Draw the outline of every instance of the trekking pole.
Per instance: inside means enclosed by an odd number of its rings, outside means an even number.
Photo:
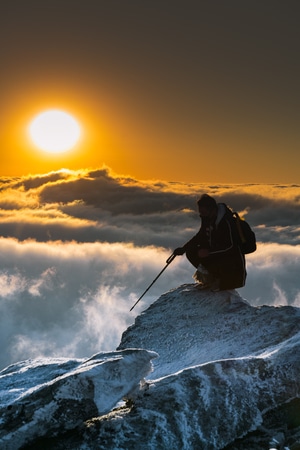
[[[131,312],[136,305],[142,298],[151,287],[164,271],[168,266],[174,259],[177,256],[173,253],[166,261],[167,264],[166,265],[157,276],[144,292],[139,298],[136,302],[131,308],[130,310]]]

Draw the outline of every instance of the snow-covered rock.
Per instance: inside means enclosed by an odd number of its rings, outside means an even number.
[[[131,348],[137,347],[155,351],[159,354],[159,358],[154,361],[154,370],[150,376],[154,379],[174,373],[192,366],[203,364],[218,360],[238,358],[247,358],[272,352],[272,348],[277,346],[282,347],[289,337],[293,337],[300,329],[300,309],[288,306],[284,307],[263,306],[259,307],[253,307],[234,290],[217,292],[200,291],[197,284],[189,284],[180,287],[163,295],[146,310],[136,318],[135,323],[124,332],[118,349]]]
[[[136,319],[134,324],[124,331],[121,342],[116,352],[99,354],[88,360],[56,360],[28,361],[11,366],[0,373],[1,407],[0,448],[14,450],[25,444],[25,448],[82,449],[184,449],[231,450],[244,449],[251,450],[270,449],[269,442],[279,442],[278,446],[295,449],[298,441],[300,446],[300,309],[295,307],[254,307],[241,298],[236,291],[212,292],[198,289],[196,284],[181,286],[163,295]],[[129,398],[127,405],[114,408],[117,402],[125,397]]]
[[[152,370],[151,359],[157,356],[154,352],[149,352],[145,350],[126,350],[109,353],[100,353],[87,360],[68,360],[64,359],[54,360],[38,360],[26,361],[10,366],[0,373],[1,416],[0,423],[0,450],[15,450],[41,436],[51,437],[81,425],[85,420],[106,414],[124,397],[132,395],[146,375]]]

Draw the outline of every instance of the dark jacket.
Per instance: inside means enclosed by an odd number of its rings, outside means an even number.
[[[213,223],[206,218],[202,218],[201,226],[199,232],[189,241],[184,246],[186,252],[186,256],[196,268],[201,263],[214,277],[219,279],[221,289],[231,289],[244,286],[246,277],[245,262],[245,258],[238,245],[234,230],[230,221],[230,213],[225,204],[221,203],[218,207],[217,217]],[[205,248],[209,250],[209,256],[202,258],[198,257],[198,249]]]

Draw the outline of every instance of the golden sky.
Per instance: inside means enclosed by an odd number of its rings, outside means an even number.
[[[88,0],[84,2],[75,0],[16,0],[1,6],[0,25],[1,70],[0,77],[0,144],[2,176],[16,176],[61,169],[97,168],[105,164],[117,172],[131,175],[140,179],[161,179],[188,182],[239,183],[298,183],[300,159],[299,95],[300,63],[299,57],[300,37],[299,25],[300,5],[298,1],[191,1],[150,2],[115,0]],[[53,108],[67,111],[79,121],[83,131],[80,141],[73,149],[61,154],[48,154],[38,149],[28,137],[28,124],[39,112]]]

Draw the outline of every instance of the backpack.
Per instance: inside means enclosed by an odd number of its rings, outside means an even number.
[[[247,221],[241,218],[238,213],[233,211],[227,207],[229,218],[230,216],[230,222],[232,226],[236,239],[242,253],[247,254],[255,252],[257,247],[256,244],[256,238],[255,234],[251,228]]]

